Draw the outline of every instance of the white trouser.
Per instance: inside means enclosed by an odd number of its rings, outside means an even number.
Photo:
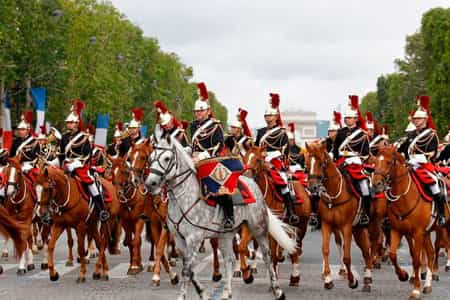
[[[424,154],[417,154],[415,155],[411,155],[410,160],[409,158],[408,164],[415,170],[422,167],[421,164],[424,163],[428,163]],[[440,188],[438,183],[438,179],[436,175],[436,174],[425,169],[423,170],[427,172],[428,176],[432,178],[434,182],[433,184],[429,185],[429,188],[432,194],[432,195],[436,195],[440,193]]]
[[[360,181],[359,180],[359,185],[361,192],[362,196],[365,197],[370,195],[369,188],[368,179],[364,179]]]
[[[5,189],[6,189],[4,185],[3,187],[0,188],[0,197],[5,197],[6,196]]]
[[[93,183],[89,185],[88,184],[88,189],[92,197],[94,197],[98,195],[99,195],[99,190],[97,186],[94,181],[94,183]]]

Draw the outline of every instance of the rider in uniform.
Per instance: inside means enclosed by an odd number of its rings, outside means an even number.
[[[37,159],[39,152],[39,147],[37,142],[35,138],[31,133],[31,124],[33,116],[32,111],[28,111],[22,115],[21,120],[18,125],[16,132],[17,136],[14,138],[11,150],[9,154],[10,157],[14,157],[19,156],[22,164],[22,170],[25,175],[29,175],[29,171],[33,169]],[[29,176],[30,179],[33,178]]]
[[[91,153],[91,143],[89,140],[89,136],[86,132],[81,130],[82,125],[81,116],[81,112],[84,108],[84,103],[77,99],[73,104],[71,112],[66,119],[67,132],[63,134],[60,143],[60,147],[58,159],[59,165],[63,166],[66,172],[72,174],[73,172],[86,187],[98,211],[99,218],[102,223],[108,220],[110,216],[105,207],[103,196],[98,187],[95,179],[91,172],[89,164]]]
[[[126,130],[125,137],[121,141],[119,145],[119,157],[125,157],[133,145],[141,140],[141,133],[140,129],[143,118],[143,108],[136,108],[132,110],[133,119],[130,122]]]
[[[118,122],[115,127],[115,131],[114,131],[112,139],[112,143],[109,144],[107,148],[107,154],[113,157],[115,157],[118,155],[119,151],[119,146],[121,137],[123,133],[122,132],[123,128],[123,124],[122,122]]]
[[[333,155],[333,149],[334,141],[335,141],[338,130],[342,127],[341,120],[342,117],[340,112],[333,111],[333,119],[330,121],[328,131],[328,136],[325,140],[327,151],[332,157]]]
[[[154,102],[154,106],[157,112],[157,122],[158,124],[154,131],[159,131],[161,137],[169,136],[178,140],[183,147],[188,147],[188,140],[183,126],[175,117],[172,113],[168,111],[166,107],[160,100]]]
[[[437,159],[435,160],[441,165],[446,166],[450,166],[450,126],[448,126],[448,132],[446,136],[444,138],[444,143],[443,143],[441,151],[440,151]]]
[[[375,119],[372,112],[367,112],[366,115],[366,122],[367,134],[369,141],[369,142],[376,138],[377,135],[378,137],[379,131],[378,123]]]
[[[288,137],[288,141],[289,145],[288,150],[288,156],[289,168],[292,173],[294,173],[298,171],[303,171],[304,169],[305,160],[302,148],[296,143],[295,136],[295,127],[294,123],[289,123],[288,126],[289,130],[286,133]]]
[[[369,144],[369,150],[371,155],[376,156],[377,156],[379,148],[382,146],[385,146],[389,144],[389,141],[388,128],[386,125],[382,125],[379,134],[375,135],[377,136],[371,140]]]
[[[333,157],[338,162],[338,166],[346,168],[355,165],[362,169],[363,161],[369,156],[369,143],[364,120],[359,110],[358,96],[351,94],[348,108],[344,116],[345,127],[339,129],[333,147]],[[361,179],[356,179],[362,196],[363,213],[360,215],[359,225],[365,226],[369,224],[369,220],[371,199],[371,194],[369,188],[369,180],[366,176]]]
[[[212,117],[211,110],[208,99],[208,92],[204,83],[197,83],[200,98],[194,104],[195,119],[190,126],[192,141],[192,153],[193,161],[197,163],[202,160],[214,157],[219,157],[224,146],[224,135],[222,126],[220,122]],[[229,229],[234,226],[234,210],[231,195],[225,194],[221,194],[213,197],[222,208],[224,213],[224,228]]]
[[[238,156],[243,158],[248,150],[249,150],[253,143],[252,134],[246,120],[248,113],[246,110],[239,108],[239,113],[236,118],[236,119],[231,122],[230,127],[230,133],[225,139],[225,145],[228,151],[234,156]]]
[[[286,161],[288,157],[289,146],[286,131],[282,126],[282,123],[279,108],[280,99],[278,94],[270,93],[270,105],[266,110],[264,116],[267,126],[257,130],[256,146],[265,148],[266,154],[265,160],[269,167],[269,171],[278,193],[281,195],[286,208],[287,218],[290,224],[295,224],[299,222],[299,218],[294,212],[295,195],[291,191],[289,186]]]
[[[429,189],[436,204],[438,216],[437,221],[438,226],[443,226],[445,223],[445,214],[444,210],[445,204],[445,197],[441,194],[441,190],[435,168],[432,163],[436,157],[439,141],[434,126],[429,107],[430,98],[427,96],[418,96],[418,107],[413,116],[413,120],[416,130],[409,133],[405,142],[399,150],[402,153],[408,158],[408,163],[414,171],[415,170],[420,169],[425,171],[429,177],[433,179],[433,183],[429,185]]]

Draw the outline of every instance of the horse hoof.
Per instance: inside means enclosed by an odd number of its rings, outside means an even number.
[[[428,287],[424,287],[423,290],[423,294],[431,294],[432,290],[432,287],[430,286],[426,286]]]
[[[1,254],[1,258],[6,259],[6,261],[9,255],[7,252],[5,252]]]
[[[414,284],[414,277],[411,276],[409,279],[409,283],[412,284]]]
[[[364,277],[363,281],[364,279],[364,284],[368,285],[366,284],[372,284],[373,282],[372,278],[370,277]]]
[[[281,256],[278,260],[279,263],[283,263],[285,260],[285,256],[283,256],[285,255]]]
[[[0,274],[4,273],[3,272],[3,268],[4,267],[0,266]]]
[[[409,300],[419,300],[420,298],[420,292],[414,293],[414,291],[411,295],[410,293]]]
[[[445,272],[450,272],[450,266],[446,266],[445,268]]]
[[[127,275],[132,276],[137,275],[139,272],[139,270],[135,268],[129,268],[127,272]]]
[[[330,290],[334,288],[334,284],[332,280],[331,282],[325,283],[324,284],[324,288],[328,290]]]
[[[48,264],[46,263],[42,263],[41,266],[41,270],[47,270],[48,268]]]
[[[275,299],[278,300],[285,300],[286,298],[285,294],[283,293],[277,298]]]
[[[254,280],[254,278],[253,274],[250,274],[246,279],[244,276],[243,280],[245,284],[252,284]]]
[[[436,281],[436,282],[440,281],[440,278],[438,274],[432,274],[432,281]]]
[[[57,272],[56,271],[55,275],[51,276],[50,274],[50,280],[54,282],[59,280],[59,273]]]
[[[340,269],[338,275],[342,277],[346,277],[347,275],[347,273],[345,269]]]
[[[300,280],[300,276],[292,276],[291,274],[289,286],[298,287],[299,285]]]
[[[203,246],[199,248],[199,253],[205,253],[206,251],[205,247]]]
[[[66,267],[73,267],[74,265],[73,261],[67,261],[65,264]]]
[[[421,272],[420,277],[420,278],[423,282],[426,278],[426,272]]]
[[[17,276],[21,276],[25,275],[27,271],[25,270],[27,269],[18,269],[17,272]]]
[[[176,267],[176,263],[177,265],[176,260],[177,259],[171,259],[169,262],[171,267]]]
[[[152,280],[153,286],[158,287],[156,286],[160,286],[160,280]]]
[[[147,268],[147,272],[153,273],[154,271],[155,266],[153,265],[149,265]]]
[[[101,278],[101,274],[100,273],[96,273],[94,272],[92,276],[93,280],[99,280]]]
[[[78,279],[77,277],[76,283],[80,284],[81,283],[85,283],[86,282],[86,278],[84,277],[79,277]]]
[[[256,256],[256,252],[255,251],[251,251],[249,257],[250,260],[255,260]]]
[[[398,278],[401,282],[405,282],[408,281],[409,277],[408,273],[406,272],[405,271],[403,275],[399,275]],[[412,280],[413,280],[412,276],[411,279]]]
[[[374,262],[373,267],[375,269],[381,269],[381,263],[377,263],[379,262],[375,263]]]
[[[356,289],[358,287],[359,283],[357,279],[354,280],[356,281],[352,284],[353,283],[349,283],[349,288],[354,289]]]
[[[222,278],[222,274],[218,273],[220,274],[213,274],[212,279],[214,282],[219,282]]]
[[[178,275],[174,275],[176,276],[172,279],[171,280],[171,284],[173,285],[177,285],[179,283],[179,279]]]
[[[109,275],[106,274],[102,276],[101,279],[103,281],[109,281]]]
[[[370,293],[371,291],[371,286],[367,284],[365,284],[362,289],[362,292],[365,292]]]
[[[233,276],[235,278],[240,278],[241,276],[241,271],[240,270],[238,271],[234,271]]]
[[[29,264],[27,267],[27,271],[31,271],[35,269],[35,265],[33,264]]]
[[[256,267],[251,267],[250,270],[251,268],[252,274],[258,274],[258,271]]]

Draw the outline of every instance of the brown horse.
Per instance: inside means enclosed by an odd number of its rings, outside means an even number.
[[[284,203],[278,200],[271,182],[263,156],[265,150],[259,147],[253,146],[247,152],[243,160],[245,164],[249,166],[250,169],[248,174],[254,178],[263,193],[267,206],[273,211],[278,214],[283,214],[284,208]],[[293,268],[290,279],[290,286],[298,286],[300,279],[300,257],[302,254],[302,242],[307,230],[307,226],[311,211],[310,197],[299,181],[292,181],[293,187],[303,200],[303,203],[294,205],[295,214],[299,217],[300,221],[294,225],[296,229],[297,251],[290,255]],[[244,281],[248,283],[252,277],[251,273],[249,274],[249,270],[245,263],[245,257],[248,253],[247,246],[250,238],[247,230],[243,229],[241,237],[240,252],[241,270],[243,274]],[[282,251],[274,239],[270,238],[269,240],[272,256],[273,265],[276,272]]]
[[[423,292],[425,294],[429,294],[432,290],[431,286],[434,257],[434,251],[430,236],[430,231],[436,229],[432,212],[432,203],[425,200],[421,195],[418,188],[413,182],[412,176],[406,164],[405,158],[392,147],[384,147],[379,150],[375,164],[375,170],[372,180],[375,192],[383,192],[389,190],[386,194],[389,201],[388,210],[388,215],[391,225],[391,229],[390,236],[391,240],[389,256],[400,281],[404,281],[408,280],[408,273],[399,266],[397,259],[397,249],[403,236],[407,239],[413,263],[414,280],[413,278],[414,288],[410,295],[410,299],[419,299],[421,293],[419,271],[421,253],[425,251],[428,261],[428,267]],[[448,217],[448,208],[445,215]]]
[[[324,262],[323,275],[325,289],[330,289],[334,287],[329,264],[329,246],[331,233],[336,230],[342,234],[344,240],[343,251],[343,262],[346,268],[349,287],[353,289],[358,288],[358,280],[355,278],[351,269],[351,243],[353,234],[356,243],[361,250],[364,258],[365,264],[364,282],[363,291],[370,292],[371,290],[372,278],[371,274],[372,264],[370,253],[370,243],[367,228],[355,226],[357,222],[357,214],[359,202],[357,197],[351,192],[344,177],[331,158],[326,150],[326,144],[314,143],[306,146],[308,153],[306,161],[306,165],[309,172],[308,180],[311,193],[321,196],[318,208],[322,223],[321,229],[322,237],[322,251]]]
[[[22,166],[20,162],[20,157],[8,159],[9,164],[5,172],[7,177],[6,196],[5,207],[9,214],[14,217],[17,221],[24,223],[28,225],[28,232],[27,236],[28,246],[24,254],[20,257],[18,270],[17,271],[17,275],[23,275],[28,271],[34,270],[35,268],[33,261],[32,245],[33,245],[31,228],[36,200],[33,194],[31,182],[28,180],[22,172]]]
[[[160,196],[151,196],[146,190],[144,186],[144,178],[146,169],[148,165],[153,148],[150,139],[145,139],[143,142],[135,144],[130,151],[128,158],[130,162],[130,170],[129,174],[130,184],[139,187],[139,191],[142,195],[142,210],[139,215],[144,214],[148,221],[146,225],[147,238],[152,244],[152,248],[150,260],[152,262],[153,248],[156,247],[156,256],[153,264],[151,263],[148,270],[154,272],[152,281],[155,286],[160,286],[161,262],[169,276],[172,284],[177,284],[179,280],[177,273],[172,270],[168,259],[164,252],[169,240],[169,235],[165,228],[166,217],[167,213],[167,202]],[[175,251],[174,247],[171,248]]]
[[[55,270],[54,259],[54,251],[56,243],[61,234],[65,228],[74,228],[77,236],[78,252],[81,266],[77,283],[84,283],[86,279],[86,253],[85,242],[86,236],[90,236],[95,240],[99,253],[92,279],[97,280],[101,278],[104,280],[109,280],[109,270],[106,258],[106,247],[114,244],[114,241],[110,241],[110,234],[117,225],[117,217],[119,209],[119,202],[117,194],[112,184],[103,178],[99,178],[104,188],[113,200],[105,205],[109,211],[111,216],[109,220],[101,225],[99,233],[98,226],[98,219],[92,204],[83,197],[83,193],[75,179],[66,175],[63,170],[54,167],[46,166],[41,162],[36,181],[36,193],[41,206],[41,215],[44,221],[52,224],[50,236],[51,236],[48,246],[48,264],[50,280],[56,282],[59,278],[59,273]]]

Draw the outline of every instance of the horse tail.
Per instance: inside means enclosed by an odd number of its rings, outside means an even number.
[[[147,221],[149,222],[145,222],[145,238],[147,242],[153,243],[152,235],[151,230],[151,222]]]
[[[273,213],[269,208],[267,208],[268,218],[268,230],[272,237],[276,240],[278,244],[290,254],[296,253],[297,249],[297,244],[296,240],[295,229],[291,226],[283,222],[276,216]]]
[[[5,236],[7,238],[11,238],[13,241],[17,256],[21,256],[27,247],[27,240],[26,238],[29,232],[29,228],[26,224],[18,222],[11,218],[4,207],[0,206],[0,234]]]

